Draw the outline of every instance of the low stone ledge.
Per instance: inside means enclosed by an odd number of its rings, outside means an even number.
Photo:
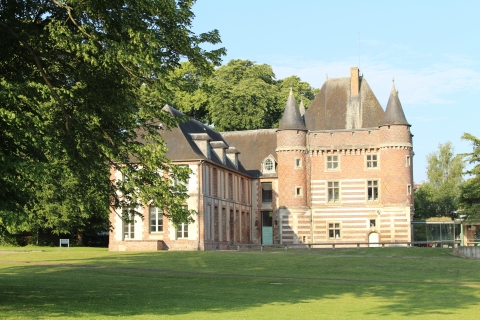
[[[478,246],[459,246],[459,247],[455,249],[455,253],[461,256],[472,259],[480,259],[480,247]]]

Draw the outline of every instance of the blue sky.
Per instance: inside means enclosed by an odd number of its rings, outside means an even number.
[[[358,66],[384,108],[387,103],[393,77],[408,121],[412,126],[411,130],[414,135],[414,179],[416,183],[426,180],[426,155],[437,150],[438,144],[451,141],[457,153],[469,152],[473,148],[469,143],[460,139],[463,132],[468,132],[480,138],[480,36],[480,1],[342,1],[298,0],[294,1],[272,0],[199,0],[193,7],[194,14],[193,31],[197,33],[218,29],[227,52],[224,63],[232,59],[246,59],[271,65],[278,80],[294,74],[319,89],[327,77],[348,77],[350,67]]]

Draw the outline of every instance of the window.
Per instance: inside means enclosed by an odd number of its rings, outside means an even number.
[[[372,219],[370,221],[370,227],[375,227],[376,225],[376,220]]]
[[[182,223],[178,225],[177,232],[177,239],[184,239],[188,238],[188,223]],[[186,210],[189,208],[186,206],[182,206],[182,209]]]
[[[213,195],[214,197],[218,197],[218,175],[217,168],[213,168],[212,172],[213,178],[212,176],[213,191]]]
[[[339,202],[339,182],[328,182],[328,202]]]
[[[231,200],[233,200],[233,176],[232,174],[228,174],[228,198]]]
[[[122,218],[124,219],[123,226],[123,239],[126,240],[130,239],[134,239],[135,220],[134,219],[134,209],[131,207],[124,207],[126,208],[122,208]]]
[[[338,157],[336,154],[335,156],[331,155],[332,156],[327,156],[327,170],[334,170],[339,168],[339,164]]]
[[[409,167],[411,166],[411,160],[410,156],[406,156],[406,166]]]
[[[296,197],[302,197],[302,188],[300,187],[296,187],[296,194],[295,192]]]
[[[368,181],[367,183],[367,187],[368,201],[377,201],[378,199],[378,181],[372,180],[374,181]]]
[[[183,186],[188,192],[188,177],[187,180],[184,182],[180,181],[177,176],[173,176],[173,174],[171,174],[172,178],[172,182],[174,186]],[[188,168],[188,165],[177,165],[178,167],[187,168]]]
[[[153,233],[163,232],[163,210],[157,207],[151,206],[149,210],[150,216],[150,232]]]
[[[302,159],[300,158],[295,158],[295,167],[298,168],[302,167]]]
[[[270,182],[263,182],[262,184],[261,182],[262,190],[262,202],[272,202],[272,183]]]
[[[331,239],[337,239],[341,237],[340,228],[340,223],[329,223],[328,227],[329,237]]]
[[[240,198],[242,202],[246,202],[246,198],[245,194],[246,196],[245,189],[245,182],[244,178],[241,178],[240,181],[240,189],[241,195],[240,193]]]
[[[272,160],[270,159],[266,159],[264,163],[264,167],[266,171],[272,171],[274,167],[274,164]]]
[[[378,168],[378,156],[376,155],[367,155],[366,158],[366,165],[368,169]]]
[[[411,195],[412,194],[411,191],[411,185],[407,185],[407,195]]]

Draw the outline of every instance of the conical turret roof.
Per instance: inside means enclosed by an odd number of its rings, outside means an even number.
[[[391,125],[406,125],[410,126],[406,119],[403,109],[398,96],[398,93],[395,88],[394,84],[392,84],[392,88],[388,102],[383,119],[380,126]]]
[[[296,102],[292,89],[290,89],[289,95],[283,115],[280,123],[279,130],[300,130],[307,131],[306,126]]]

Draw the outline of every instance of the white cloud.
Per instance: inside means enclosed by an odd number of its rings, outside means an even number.
[[[399,46],[391,45],[389,48],[373,57],[362,57],[360,69],[382,105],[386,105],[391,88],[392,78],[395,77],[395,85],[399,93],[402,104],[450,104],[455,102],[455,95],[464,92],[480,92],[480,72],[477,67],[478,62],[468,57],[459,55],[442,55],[434,56],[417,52],[413,52],[407,47],[392,55],[392,48],[398,49]],[[304,61],[300,62],[284,59],[278,59],[273,62],[272,67],[278,79],[297,74],[302,80],[309,82],[312,86],[320,88],[324,83],[327,73],[329,78],[338,77],[348,77],[350,67],[358,65],[358,57],[346,57],[335,62],[319,61]],[[374,46],[374,41],[368,41]]]

